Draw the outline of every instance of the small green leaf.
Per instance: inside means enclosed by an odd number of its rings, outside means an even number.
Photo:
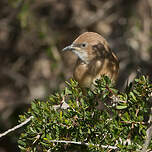
[[[117,108],[116,109],[120,110],[128,108],[127,107],[127,105],[119,105],[115,107]]]
[[[130,92],[131,97],[136,101],[137,100],[133,92]]]

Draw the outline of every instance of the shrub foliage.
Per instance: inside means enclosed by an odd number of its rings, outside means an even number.
[[[34,100],[31,105],[31,107],[26,114],[20,116],[20,122],[25,121],[28,117],[33,116],[33,119],[26,126],[18,141],[19,146],[22,151],[38,152],[39,151],[72,151],[72,149],[76,149],[79,151],[109,151],[111,147],[102,147],[105,146],[112,146],[117,147],[117,151],[136,151],[141,149],[145,141],[146,131],[149,125],[150,102],[149,100],[152,93],[152,85],[146,76],[141,76],[140,78],[136,78],[133,82],[129,84],[124,92],[120,92],[114,88],[111,82],[108,77],[104,76],[99,80],[97,80],[93,90],[87,89],[85,93],[83,93],[77,82],[73,80],[67,83],[67,87],[60,93],[56,93],[55,95],[51,95],[48,99],[43,101],[39,100]],[[59,141],[71,141],[82,142],[81,145],[53,142],[54,140]],[[152,149],[152,143],[150,143],[149,148]],[[102,104],[102,110],[99,108]],[[83,142],[84,143],[88,143],[87,147]]]

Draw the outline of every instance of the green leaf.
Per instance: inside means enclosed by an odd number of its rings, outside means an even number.
[[[119,105],[115,107],[117,108],[116,109],[120,110],[128,108],[127,107],[127,105]]]
[[[131,97],[136,101],[137,100],[136,97],[133,92],[130,92]]]

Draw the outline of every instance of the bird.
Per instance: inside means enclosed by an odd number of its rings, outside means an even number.
[[[118,79],[119,67],[119,62],[118,58],[110,48],[108,43],[100,34],[93,32],[86,32],[77,37],[71,45],[67,46],[62,50],[65,51],[71,51],[77,55],[78,57],[74,70],[73,75],[74,79],[77,81],[81,88],[92,88],[96,80],[101,78],[102,75],[105,75],[109,77],[113,83],[116,83],[117,77]]]

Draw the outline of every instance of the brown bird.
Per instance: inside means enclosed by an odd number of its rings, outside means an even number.
[[[107,75],[111,79],[113,83],[116,81],[118,75],[119,67],[119,63],[118,59],[114,53],[112,51],[109,46],[108,42],[100,35],[96,33],[92,32],[86,32],[82,34],[71,44],[71,45],[64,48],[63,51],[65,51],[69,50],[75,53],[78,57],[77,63],[76,63],[73,75],[75,80],[78,81],[79,84],[81,88],[90,87],[92,87],[92,85],[95,81],[95,80],[100,78],[102,74],[103,75]]]

